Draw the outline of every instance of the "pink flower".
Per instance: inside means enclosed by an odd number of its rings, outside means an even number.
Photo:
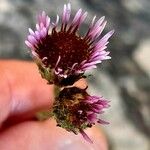
[[[103,36],[101,35],[106,25],[105,17],[102,17],[96,21],[96,15],[93,19],[91,23],[87,32],[84,36],[79,35],[79,30],[80,26],[84,21],[87,15],[87,12],[83,12],[80,8],[71,20],[71,7],[70,3],[64,5],[64,9],[61,18],[57,15],[55,23],[51,20],[44,11],[38,15],[38,22],[35,31],[29,28],[29,34],[25,43],[31,50],[32,57],[38,65],[41,76],[47,80],[49,84],[54,84],[55,88],[55,100],[52,111],[53,115],[57,122],[57,126],[64,128],[68,131],[76,134],[81,133],[84,138],[88,141],[92,143],[92,141],[84,131],[84,129],[91,127],[96,123],[103,124],[107,124],[109,123],[99,118],[100,114],[103,113],[105,108],[109,107],[109,102],[102,97],[90,96],[86,91],[86,89],[81,89],[74,87],[74,83],[80,79],[85,77],[84,72],[90,69],[96,68],[96,65],[104,60],[110,59],[109,52],[110,51],[106,51],[108,41],[114,32],[114,29]]]
[[[70,88],[66,88],[61,91],[54,104],[53,109],[53,113],[57,122],[58,126],[65,128],[68,131],[72,132],[76,134],[81,133],[86,140],[90,142],[92,142],[88,136],[83,130],[89,127],[93,127],[91,126],[96,124],[95,123],[103,124],[107,124],[109,123],[99,118],[99,115],[103,113],[105,108],[108,108],[109,106],[109,101],[106,100],[102,97],[94,96],[90,96],[85,90],[74,87]]]
[[[96,64],[100,63],[104,60],[111,58],[108,51],[106,51],[108,40],[114,32],[114,29],[102,37],[101,33],[104,29],[106,24],[105,17],[100,18],[99,20],[95,21],[96,15],[93,19],[86,34],[82,37],[78,32],[80,26],[84,21],[87,15],[87,12],[83,12],[81,8],[78,10],[73,19],[71,19],[71,6],[69,2],[67,5],[64,5],[64,9],[61,18],[60,29],[59,26],[59,18],[58,14],[55,22],[50,21],[50,19],[44,11],[38,16],[38,22],[36,25],[36,30],[34,31],[29,28],[29,34],[25,43],[31,50],[32,55],[34,59],[40,60],[44,67],[49,68],[52,73],[60,78],[66,78],[71,75],[75,75],[83,74],[87,70],[94,68],[96,68]]]

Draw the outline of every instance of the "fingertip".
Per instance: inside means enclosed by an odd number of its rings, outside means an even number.
[[[108,150],[106,141],[105,137],[101,131],[102,130],[96,129],[98,128],[93,128],[86,130],[87,133],[93,141],[93,144],[89,143],[83,139],[84,138],[80,135],[75,135],[72,133],[70,133],[63,129],[58,127],[56,127],[56,122],[52,119],[50,119],[42,122],[32,121],[22,123],[10,128],[4,132],[0,134],[0,146],[2,150],[7,149],[14,149],[18,147],[18,145],[20,145],[22,150],[32,150],[34,149],[39,150],[43,149],[48,150],[52,148],[53,148],[53,150],[89,150],[93,149],[94,150]]]
[[[1,74],[3,73],[0,73],[0,127],[2,123],[5,119],[6,119],[9,114],[10,108],[10,101],[11,97],[9,83],[5,75],[5,73]]]
[[[34,115],[34,113],[40,110],[44,109],[48,109],[52,106],[54,97],[53,94],[53,85],[48,85],[46,80],[42,79],[38,71],[37,67],[33,62],[9,60],[4,60],[6,61],[0,61],[0,91],[0,122],[4,121],[7,117],[18,116],[23,117],[23,115],[29,116]]]
[[[93,142],[92,144],[88,142],[83,138],[81,134],[76,135],[67,131],[64,129],[56,126],[56,121],[52,119],[50,120],[49,120],[44,123],[45,125],[45,127],[50,133],[52,139],[58,139],[53,141],[52,142],[53,145],[57,145],[57,148],[61,150],[92,150],[90,149],[97,150],[108,150],[108,145],[107,140],[105,135],[102,131],[101,129],[96,126],[93,127],[86,130],[85,131],[91,139]]]

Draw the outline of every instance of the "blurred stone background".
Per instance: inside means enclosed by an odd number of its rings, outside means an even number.
[[[108,109],[103,117],[110,122],[110,125],[102,127],[107,136],[109,143],[109,150],[150,150],[150,28],[150,0],[69,0],[72,4],[73,13],[81,7],[88,12],[88,16],[80,31],[84,33],[88,27],[88,24],[95,14],[99,17],[105,15],[108,22],[105,32],[112,29],[115,29],[115,33],[111,40],[108,48],[111,52],[112,60],[100,64],[97,70],[93,70],[93,76],[88,79],[91,84],[90,91],[93,94],[102,95],[111,101],[111,107]],[[63,8],[63,4],[69,2],[64,0],[0,0],[0,58],[2,59],[11,58],[31,60],[27,49],[24,43],[24,41],[27,35],[29,26],[34,29],[37,11],[45,10],[54,20],[57,13],[60,14]]]

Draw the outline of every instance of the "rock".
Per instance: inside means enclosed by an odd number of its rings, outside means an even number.
[[[146,39],[140,42],[138,47],[135,51],[134,56],[133,54],[133,58],[136,62],[149,76],[150,78],[150,58],[149,60],[150,56],[150,39]]]
[[[145,136],[138,130],[134,124],[126,114],[127,114],[126,110],[126,106],[124,102],[124,97],[122,97],[121,91],[122,89],[118,87],[118,86],[113,80],[111,76],[103,71],[99,72],[95,70],[94,73],[93,71],[94,77],[90,79],[89,78],[90,84],[90,90],[89,88],[90,93],[103,96],[107,99],[111,101],[110,104],[111,106],[105,112],[103,116],[104,119],[110,122],[110,124],[106,126],[101,126],[105,131],[107,134],[109,141],[111,149],[118,150],[133,150],[131,149],[142,150],[140,149],[148,150],[149,146],[149,141],[146,136]],[[127,86],[131,86],[132,90],[131,92],[133,92],[136,88],[131,78],[130,84],[129,82]],[[130,107],[130,109],[135,109],[134,107]],[[132,111],[133,114],[136,111]],[[133,99],[129,99],[130,101]]]

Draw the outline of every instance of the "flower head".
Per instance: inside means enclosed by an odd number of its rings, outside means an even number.
[[[91,127],[96,123],[104,124],[108,124],[108,122],[106,122],[98,118],[98,115],[102,113],[103,113],[104,109],[108,107],[109,107],[108,101],[103,98],[104,97],[91,96],[87,93],[85,89],[81,89],[74,87],[70,87],[72,88],[65,88],[60,92],[58,97],[57,97],[53,107],[53,113],[57,122],[57,125],[64,128],[70,132],[70,131],[76,134],[81,133],[85,139],[91,142],[90,138],[88,137],[84,131],[85,128]]]
[[[103,36],[101,35],[106,25],[105,17],[102,17],[96,21],[96,15],[93,19],[86,34],[83,36],[79,34],[79,30],[80,26],[84,21],[87,15],[87,12],[83,12],[80,8],[72,19],[71,17],[71,7],[70,3],[64,6],[64,8],[61,18],[57,15],[55,23],[51,20],[44,11],[38,15],[38,20],[35,31],[29,28],[29,34],[25,42],[27,46],[31,49],[31,53],[33,58],[37,64],[39,68],[42,77],[46,79],[49,84],[53,83],[55,88],[55,100],[52,111],[53,115],[57,121],[57,125],[67,130],[76,134],[81,133],[87,141],[92,142],[91,140],[84,131],[85,128],[91,127],[96,123],[104,124],[108,124],[108,123],[100,119],[99,116],[105,108],[109,107],[108,101],[102,97],[94,96],[90,96],[86,91],[86,89],[81,89],[75,86],[76,81],[79,81],[80,78],[84,78],[84,72],[89,69],[96,68],[96,65],[104,60],[112,58],[109,55],[109,51],[106,51],[108,41],[114,32],[113,30],[109,32]]]
[[[64,9],[62,15],[60,20],[58,15],[55,22],[50,21],[50,19],[44,11],[38,15],[38,22],[36,25],[36,30],[29,29],[29,34],[27,40],[25,41],[26,45],[30,48],[33,58],[39,62],[40,66],[43,70],[43,77],[50,80],[49,82],[55,82],[54,79],[62,79],[67,78],[73,75],[79,76],[89,69],[96,68],[96,64],[101,63],[103,60],[110,59],[109,52],[105,50],[107,49],[108,40],[112,35],[114,31],[112,30],[102,37],[101,38],[101,34],[104,29],[106,22],[104,16],[97,21],[95,21],[96,15],[93,19],[86,34],[82,37],[78,32],[80,26],[84,21],[87,15],[87,12],[83,12],[81,8],[78,10],[73,19],[71,19],[71,7],[70,3],[64,6]],[[60,27],[58,21],[61,20]],[[48,78],[45,72],[49,74]]]

